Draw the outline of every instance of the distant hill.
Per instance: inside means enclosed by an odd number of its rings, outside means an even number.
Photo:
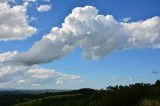
[[[33,91],[28,93],[25,90],[25,93],[21,93],[21,91],[17,93],[8,93],[4,95],[0,95],[0,106],[49,106],[160,106],[160,82],[158,79],[155,84],[151,84],[147,83],[147,84],[142,83],[138,83],[127,86],[110,86],[108,87],[104,90],[96,90],[88,88],[84,88],[82,89],[69,91],[55,92],[51,92],[48,90],[49,92],[43,92],[43,89],[42,91],[38,93],[34,93],[34,89]]]
[[[29,89],[19,89],[21,90],[17,89],[0,89],[0,95],[13,94],[36,94],[49,93],[63,92],[67,92],[72,90],[61,90],[47,89],[38,89],[40,90],[33,89],[27,90]]]

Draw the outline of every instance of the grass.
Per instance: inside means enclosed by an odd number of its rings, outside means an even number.
[[[59,95],[46,97],[32,100],[22,103],[15,104],[12,106],[36,106],[37,104],[41,104],[42,102],[46,102],[50,101],[48,102],[52,101],[52,102],[63,99],[70,98],[78,96],[81,96],[83,94],[65,94],[63,95]]]

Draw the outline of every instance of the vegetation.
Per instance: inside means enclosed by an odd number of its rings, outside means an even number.
[[[11,106],[9,105],[18,106],[160,106],[160,81],[156,81],[156,83],[154,84],[150,84],[138,83],[127,86],[113,86],[115,87],[110,86],[105,89],[106,90],[96,90],[88,88],[77,90],[65,92],[53,93],[30,94],[14,94],[0,95],[0,106]]]
[[[146,98],[148,99],[144,99],[137,105],[140,106],[160,106],[160,99],[152,99]]]

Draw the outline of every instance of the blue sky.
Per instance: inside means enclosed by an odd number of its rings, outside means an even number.
[[[57,80],[62,78],[61,77],[53,80],[59,81],[59,84],[48,83],[47,81],[50,79],[44,80],[42,78],[40,82],[36,80],[33,84],[32,81],[27,78],[30,82],[26,84],[22,84],[12,85],[13,82],[6,82],[6,84],[2,81],[4,84],[0,85],[1,87],[12,88],[29,88],[31,83],[33,88],[47,88],[70,89],[87,87],[98,88],[104,88],[110,85],[123,85],[130,84],[138,82],[145,82],[154,83],[159,77],[160,73],[160,51],[159,47],[149,47],[155,44],[147,46],[139,47],[134,47],[130,49],[118,50],[108,53],[101,57],[96,60],[89,60],[82,57],[83,48],[77,47],[72,51],[68,53],[60,58],[50,61],[40,63],[38,66],[47,70],[56,70],[57,72],[64,73],[68,75],[76,75],[81,77],[77,79],[77,82],[69,81],[73,79],[71,78],[67,79],[67,77],[64,82]],[[27,22],[29,26],[32,26],[38,30],[30,36],[24,39],[20,39],[8,40],[7,41],[0,37],[0,53],[3,54],[7,52],[17,51],[19,56],[19,53],[24,53],[28,51],[36,42],[41,40],[45,35],[49,34],[53,27],[62,27],[62,22],[63,24],[65,18],[71,13],[74,8],[79,7],[92,6],[99,10],[99,14],[106,16],[107,15],[112,15],[117,22],[124,22],[124,18],[128,18],[127,23],[137,22],[146,20],[156,16],[160,17],[160,1],[158,0],[120,0],[59,0],[52,0],[48,1],[38,0],[34,2],[27,2],[29,3],[27,7],[24,7],[27,9],[25,15],[28,16]],[[36,10],[41,5],[49,5],[52,7],[44,12]],[[15,3],[8,3],[8,5],[15,6],[20,5],[24,5],[24,1],[17,0]],[[19,82],[25,82],[25,79],[19,79]],[[160,19],[157,25],[160,29]],[[157,40],[160,35],[160,32],[155,32],[159,34],[158,35]],[[36,20],[30,20],[32,16]],[[12,76],[14,80],[14,74],[16,78],[17,77],[14,73]],[[154,71],[158,72],[155,74],[151,73]],[[3,61],[0,66],[3,67]],[[160,43],[160,39],[158,43],[156,40],[157,44]],[[19,68],[19,65],[14,66]],[[10,75],[5,77],[11,77]],[[9,83],[12,86],[8,86]],[[45,86],[42,85],[47,83]]]

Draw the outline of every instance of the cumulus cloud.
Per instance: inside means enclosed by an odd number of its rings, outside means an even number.
[[[28,37],[34,35],[32,34],[36,33],[37,29],[33,27],[28,24],[28,20],[27,18],[28,16],[26,14],[27,9],[25,8],[28,8],[24,5],[22,5],[10,6],[7,2],[7,1],[5,2],[0,2],[0,8],[1,6],[0,11],[0,40],[17,40],[24,39]]]
[[[39,41],[35,42],[33,46],[27,51],[22,53],[15,52],[0,53],[0,87],[17,86],[23,85],[28,86],[29,85],[35,87],[41,86],[46,83],[57,84],[62,84],[66,82],[79,81],[80,76],[76,75],[71,75],[58,72],[55,71],[34,66],[36,64],[46,63],[63,57],[74,50],[76,47],[80,47],[83,51],[82,56],[86,59],[98,59],[103,57],[113,52],[127,49],[138,48],[160,48],[160,17],[156,16],[148,19],[135,22],[122,21],[122,22],[117,21],[112,15],[104,15],[98,14],[98,10],[92,6],[87,6],[83,7],[78,7],[73,9],[72,13],[65,18],[64,22],[61,27],[53,27],[49,34],[47,34]],[[0,39],[21,39],[26,37],[26,29],[24,28],[25,31],[19,35],[11,31],[17,26],[14,26],[14,22],[12,23],[12,13],[18,14],[21,16],[21,12],[25,15],[23,11],[24,6],[16,6],[11,7],[4,3],[0,3],[1,5],[3,4],[2,10],[6,8],[4,12],[7,10],[10,12],[10,9],[13,9],[11,13],[5,18],[9,18],[10,25],[6,20],[5,25],[9,27],[13,23],[12,29],[7,32],[3,33],[7,36],[1,36],[2,32],[6,30],[0,29]],[[20,16],[16,22],[18,26],[21,18]],[[29,27],[33,30],[34,28],[30,26],[26,23],[25,25]],[[22,17],[23,22],[26,22],[26,18]],[[9,31],[12,32],[12,36],[9,36]],[[0,22],[0,28],[3,25],[1,21]],[[3,20],[2,16],[0,16],[0,20]],[[128,79],[132,81],[132,78]],[[0,12],[0,14],[5,14],[3,13]],[[19,10],[20,7],[22,10]],[[15,12],[20,11],[17,13]]]
[[[35,43],[27,52],[21,53],[17,56],[14,58],[12,58],[12,61],[22,64],[29,65],[44,63],[50,62],[54,60],[59,59],[63,57],[67,54],[74,50],[75,48],[79,46],[83,51],[82,56],[86,59],[98,59],[103,57],[113,52],[127,49],[138,48],[160,48],[160,17],[156,16],[145,20],[144,21],[130,22],[123,22],[125,21],[120,22],[116,21],[112,15],[106,15],[106,16],[98,14],[98,10],[95,7],[91,6],[87,6],[83,7],[78,7],[74,9],[73,9],[72,13],[67,16],[64,21],[61,28],[57,27],[53,27],[50,33],[46,35],[39,41],[35,42]]]
[[[50,5],[41,5],[37,7],[37,11],[42,12],[46,12],[50,10],[52,6]]]
[[[58,84],[68,83],[79,82],[80,80],[80,76],[76,75],[73,75],[61,73],[54,70],[47,69],[41,68],[37,66],[23,66],[5,65],[0,65],[0,88],[16,87],[35,87],[40,86],[42,87],[46,85],[50,85],[54,86]]]

